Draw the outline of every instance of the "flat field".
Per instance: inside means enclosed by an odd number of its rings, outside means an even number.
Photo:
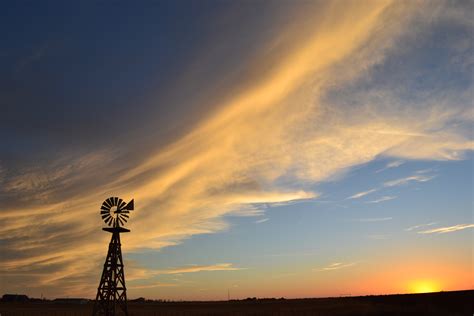
[[[274,299],[230,301],[202,302],[129,302],[129,316],[179,316],[220,315],[238,316],[251,315],[276,315],[280,316],[291,315],[334,315],[338,316],[353,315],[454,315],[474,315],[474,290],[463,291],[443,292],[436,293],[353,297],[278,300]],[[91,315],[93,303],[81,305],[67,304],[59,304],[51,302],[38,302],[14,303],[0,302],[0,316],[80,316]]]

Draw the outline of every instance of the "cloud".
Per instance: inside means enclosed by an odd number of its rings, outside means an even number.
[[[400,166],[406,162],[402,160],[394,160],[396,161],[392,161],[386,164],[384,168],[377,170],[376,173],[378,173],[391,168],[396,168]]]
[[[196,77],[192,84],[198,86],[205,80],[219,87],[204,111],[178,135],[168,140],[153,139],[153,135],[134,135],[135,142],[147,141],[137,155],[133,148],[99,151],[75,159],[63,158],[58,161],[20,170],[7,179],[4,175],[0,195],[3,201],[0,251],[2,255],[0,266],[2,280],[25,287],[33,282],[54,292],[93,296],[97,275],[110,236],[102,231],[98,210],[102,201],[109,196],[119,196],[127,200],[135,198],[136,206],[128,226],[132,232],[123,237],[123,252],[157,249],[177,244],[197,234],[214,233],[229,228],[224,215],[261,215],[257,204],[273,205],[315,198],[319,195],[311,189],[314,184],[341,176],[352,167],[369,162],[381,156],[399,159],[429,159],[448,160],[461,159],[464,152],[474,148],[468,134],[458,127],[473,122],[458,91],[443,91],[443,96],[427,93],[422,103],[396,94],[400,87],[365,89],[360,93],[354,90],[358,82],[369,82],[374,66],[382,66],[399,45],[406,47],[403,36],[417,31],[411,25],[426,22],[426,16],[430,16],[428,26],[435,18],[421,2],[345,2],[314,3],[314,8],[300,13],[286,30],[272,34],[250,60],[243,60],[240,81],[223,84],[221,79]],[[211,266],[192,266],[159,271],[166,274],[236,270],[230,263]],[[391,180],[391,186],[427,178]],[[326,268],[333,270],[352,265],[337,263]],[[367,203],[377,203],[396,198],[385,196]],[[148,113],[144,117],[150,122],[160,119]],[[185,102],[194,104],[194,95]],[[177,94],[186,87],[176,87]],[[28,280],[17,279],[19,273]]]
[[[249,205],[249,206],[241,208],[234,213],[231,212],[227,214],[229,215],[233,215],[241,217],[253,217],[262,216],[266,213],[265,212],[264,210],[260,208],[255,206]]]
[[[127,285],[128,289],[132,289],[136,290],[137,289],[147,289],[161,287],[175,287],[180,285],[173,283],[169,283],[155,282],[150,284],[134,285]]]
[[[413,175],[407,177],[394,180],[388,181],[383,184],[383,187],[392,187],[406,184],[412,182],[426,182],[431,180],[436,177],[433,175],[424,175],[432,170],[419,170]],[[357,199],[378,191],[380,189],[375,188],[355,194],[345,199]],[[376,203],[388,200],[387,197],[383,197],[383,200],[376,200],[367,203]]]
[[[405,163],[403,162],[405,161],[400,160],[396,160],[398,161],[393,161],[388,163],[386,166],[386,168],[395,168],[400,166]]]
[[[407,177],[389,181],[385,182],[384,185],[386,187],[391,187],[395,186],[404,185],[410,182],[426,182],[431,180],[435,178],[435,176],[417,175],[413,175]]]
[[[357,262],[348,263],[336,262],[337,263],[333,263],[323,268],[319,269],[315,269],[315,271],[321,271],[319,272],[326,271],[330,271],[337,270],[353,266],[357,264]]]
[[[207,271],[229,271],[244,270],[244,268],[235,267],[230,263],[219,263],[221,264],[207,265],[192,265],[164,270],[156,270],[153,272],[155,275],[164,274],[174,274],[193,273]]]
[[[417,174],[421,174],[430,173],[434,171],[434,170],[430,168],[428,169],[424,169],[418,170],[414,173]]]
[[[232,263],[222,263],[207,265],[199,265],[193,264],[166,269],[145,268],[139,265],[135,262],[126,262],[127,268],[127,280],[132,282],[140,286],[140,288],[166,286],[176,286],[175,282],[170,284],[163,282],[148,282],[155,277],[162,275],[180,275],[190,273],[224,271],[232,271],[245,270],[246,268],[235,267]],[[145,287],[141,287],[141,285],[147,286]],[[145,282],[144,285],[140,283]]]
[[[438,223],[436,222],[432,222],[425,224],[421,224],[412,226],[405,229],[406,231],[410,231],[415,230],[419,228],[435,225]]]
[[[383,196],[379,198],[371,201],[365,202],[368,203],[380,203],[386,201],[392,200],[398,197],[394,196]]]
[[[371,189],[369,190],[357,193],[347,198],[348,199],[356,199],[360,198],[369,194],[377,191],[377,189]]]
[[[268,218],[265,218],[255,221],[256,224],[258,224],[266,222],[270,219]]]
[[[458,231],[474,227],[474,224],[460,224],[452,226],[438,228],[422,231],[417,232],[420,234],[426,234],[439,233],[437,234],[449,233]]]

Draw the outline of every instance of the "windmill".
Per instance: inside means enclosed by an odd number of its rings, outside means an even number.
[[[134,199],[127,203],[117,197],[110,197],[104,201],[101,207],[100,214],[104,221],[109,227],[103,228],[103,230],[112,233],[107,255],[97,293],[93,311],[93,316],[99,315],[108,316],[123,315],[128,316],[127,302],[125,281],[124,268],[124,263],[122,257],[120,238],[120,233],[131,232],[122,226],[128,221],[130,211],[134,210]]]

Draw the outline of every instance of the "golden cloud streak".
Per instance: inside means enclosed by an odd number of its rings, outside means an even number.
[[[474,224],[460,224],[452,226],[438,228],[417,232],[420,234],[424,234],[441,233],[441,234],[454,232],[474,227]]]

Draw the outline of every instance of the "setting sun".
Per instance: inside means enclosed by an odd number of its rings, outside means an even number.
[[[416,280],[411,283],[409,288],[409,292],[412,293],[424,293],[437,292],[441,290],[441,289],[438,283],[434,281],[430,280]]]

